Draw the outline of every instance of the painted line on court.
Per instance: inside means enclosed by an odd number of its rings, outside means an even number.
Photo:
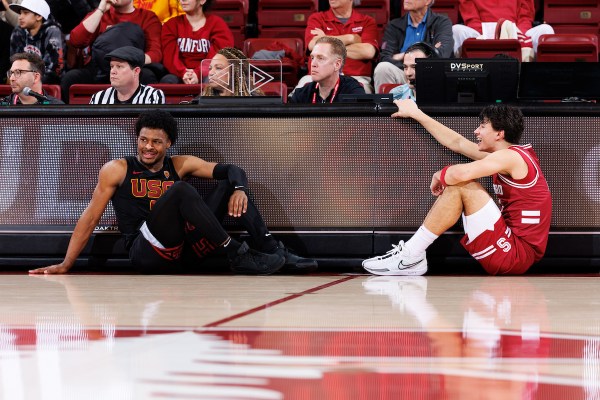
[[[203,328],[211,328],[246,316],[266,309],[285,302],[298,298],[307,294],[310,294],[356,278],[362,275],[352,275],[318,286],[275,300],[242,312],[214,322],[204,325]]]

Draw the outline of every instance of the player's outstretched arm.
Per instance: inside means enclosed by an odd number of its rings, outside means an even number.
[[[195,156],[189,155],[178,155],[172,157],[173,164],[180,178],[184,179],[190,176],[201,178],[206,178],[208,179],[213,178],[213,170],[217,164],[213,162],[209,162]]]
[[[110,200],[117,189],[124,179],[126,171],[126,161],[121,159],[108,162],[101,168],[97,184],[91,199],[88,205],[81,215],[72,234],[65,257],[61,263],[28,271],[32,274],[62,274],[67,272],[71,269],[79,255],[86,245]]]
[[[392,118],[411,118],[418,122],[442,145],[453,151],[463,155],[473,160],[478,160],[486,157],[489,153],[479,151],[476,143],[470,141],[458,133],[442,124],[421,111],[413,100],[409,99],[397,100],[393,102],[398,106],[398,111],[392,114]]]

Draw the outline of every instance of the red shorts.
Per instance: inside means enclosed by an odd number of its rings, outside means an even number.
[[[535,252],[530,246],[519,238],[512,234],[512,231],[507,226],[503,218],[499,218],[494,225],[494,231],[487,230],[476,237],[472,242],[468,243],[468,237],[466,234],[461,240],[461,244],[482,266],[490,275],[506,275],[504,274],[516,275],[525,273],[535,261]]]

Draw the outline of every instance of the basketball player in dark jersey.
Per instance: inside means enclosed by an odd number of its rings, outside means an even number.
[[[517,108],[500,104],[485,107],[480,114],[480,126],[475,130],[476,144],[423,113],[412,100],[397,100],[398,111],[391,117],[411,118],[418,122],[442,145],[475,161],[447,166],[433,174],[430,187],[432,194],[438,197],[418,231],[405,243],[401,242],[384,255],[363,260],[363,268],[376,275],[423,275],[427,270],[426,249],[440,235],[453,226],[461,216],[465,230],[461,244],[482,266],[491,275],[522,274],[543,257],[547,245],[552,211],[551,195],[536,154],[530,144],[518,145],[524,129],[524,120],[521,111]],[[476,179],[492,175],[494,191],[501,209]]]
[[[109,161],[100,169],[98,182],[90,202],[82,214],[74,230],[64,260],[59,264],[33,270],[29,273],[55,274],[68,272],[85,246],[108,204],[112,200],[120,230],[123,234],[132,264],[143,273],[174,272],[179,270],[184,250],[201,258],[220,247],[225,249],[233,273],[248,274],[270,274],[284,268],[289,272],[308,272],[317,268],[316,261],[299,257],[291,253],[271,236],[259,212],[247,196],[247,180],[244,170],[234,165],[208,162],[195,156],[184,155],[170,157],[165,154],[177,138],[177,121],[168,113],[158,109],[140,114],[135,127],[137,138],[137,156]],[[230,237],[219,222],[226,213],[240,219],[261,252],[250,249],[246,243],[240,243]],[[192,185],[182,180],[188,177],[219,179],[217,186],[204,200]]]

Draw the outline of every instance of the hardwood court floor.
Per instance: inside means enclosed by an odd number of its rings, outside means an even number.
[[[600,400],[600,276],[453,277],[377,277],[362,275],[335,275],[248,277],[242,276],[164,276],[102,275],[28,276],[24,274],[0,275],[0,398],[9,400],[34,399],[245,399],[504,399]]]

